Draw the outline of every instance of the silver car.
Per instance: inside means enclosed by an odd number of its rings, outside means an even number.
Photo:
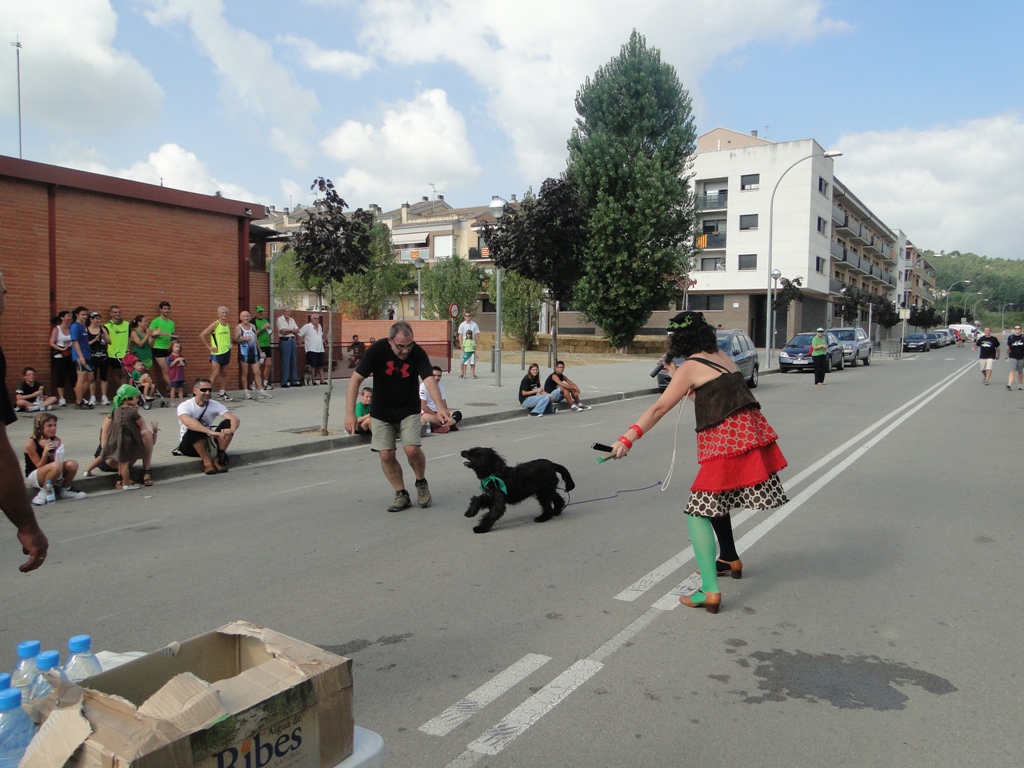
[[[866,365],[871,365],[871,343],[864,329],[857,327],[848,327],[844,328],[834,328],[830,330],[836,336],[843,348],[844,363],[854,367],[861,361]]]

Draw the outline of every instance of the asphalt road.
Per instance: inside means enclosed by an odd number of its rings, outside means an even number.
[[[650,397],[542,419],[519,419],[424,439],[434,506],[390,515],[384,509],[392,497],[375,457],[364,447],[239,469],[220,477],[190,476],[130,494],[107,492],[45,511],[52,552],[43,570],[22,577],[13,534],[0,540],[5,579],[0,635],[0,668],[12,667],[16,642],[32,636],[55,648],[75,633],[90,632],[98,649],[147,651],[242,617],[354,658],[356,722],[384,736],[388,766],[666,766],[670,765],[903,766],[1013,765],[1019,762],[1020,639],[1024,621],[1016,556],[1021,548],[1017,425],[1024,412],[1024,392],[1005,391],[1006,364],[1000,360],[992,386],[982,387],[971,350],[946,349],[831,374],[825,387],[813,387],[809,374],[763,376],[756,393],[791,465],[782,475],[792,502],[778,512],[735,515],[745,578],[722,581],[723,609],[717,616],[681,607],[676,596],[696,585],[682,509],[695,468],[691,406],[667,418],[637,444],[629,460],[596,464],[592,441],[610,442],[654,400]],[[457,452],[473,445],[492,445],[514,462],[544,456],[569,466],[577,486],[562,517],[539,525],[532,502],[511,509],[490,534],[476,535],[462,513],[478,485]],[[659,488],[675,458],[669,490]]]

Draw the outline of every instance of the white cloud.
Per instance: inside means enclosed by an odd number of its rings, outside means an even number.
[[[1024,191],[1018,181],[1024,176],[1024,164],[1019,149],[1024,143],[1024,124],[1019,115],[1003,115],[920,131],[908,130],[854,134],[841,137],[835,144],[845,153],[836,163],[836,175],[889,226],[901,228],[920,249],[969,251],[997,258],[1020,258],[1024,255],[1011,222],[1017,220],[1024,209]]]
[[[693,4],[669,0],[623,3],[616,0],[523,0],[514,4],[480,4],[471,0],[392,0],[361,5],[359,11],[365,22],[362,39],[375,56],[402,64],[451,62],[479,81],[489,92],[488,113],[510,138],[519,172],[537,182],[564,169],[566,142],[575,119],[574,96],[586,78],[619,52],[633,28],[645,35],[650,46],[660,48],[663,60],[674,65],[684,85],[689,88],[698,107],[702,98],[695,91],[696,78],[717,59],[753,40],[799,42],[846,29],[848,25],[823,16],[821,0],[764,0],[756,4],[740,0],[721,0],[705,13]]]
[[[223,0],[148,0],[152,9],[146,16],[153,24],[164,26],[177,22],[187,22],[199,48],[213,64],[222,85],[222,99],[225,107],[236,112],[240,120],[251,121],[254,115],[268,120],[270,124],[269,135],[274,146],[300,164],[306,161],[305,141],[313,132],[312,115],[320,108],[315,93],[301,86],[291,72],[275,60],[272,45],[247,31],[231,26],[225,18]]]
[[[306,68],[312,71],[337,74],[354,79],[360,77],[374,68],[374,62],[372,58],[348,51],[322,49],[311,40],[291,35],[285,35],[278,38],[280,42],[293,48]]]
[[[114,43],[118,18],[107,0],[50,0],[44,3],[0,2],[0,29],[6,30],[12,43],[15,35],[22,44],[21,59],[22,110],[26,124],[45,127],[64,135],[79,134],[85,131],[118,129],[155,120],[159,115],[162,92],[149,71],[133,57],[117,49]],[[0,78],[0,111],[6,114],[17,114],[17,79],[13,60],[7,77]]]
[[[460,113],[451,107],[443,90],[433,89],[420,93],[413,101],[396,103],[386,108],[378,126],[349,120],[328,135],[321,144],[326,155],[349,164],[347,172],[334,182],[344,198],[354,206],[379,201],[386,207],[390,199],[408,199],[409,190],[423,188],[430,182],[442,189],[473,183],[481,171],[467,136],[465,121]]]

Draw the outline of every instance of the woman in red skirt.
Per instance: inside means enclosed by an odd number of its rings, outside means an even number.
[[[694,552],[702,578],[702,589],[693,595],[679,598],[684,605],[703,608],[716,614],[722,601],[717,576],[728,571],[733,578],[740,578],[743,568],[733,541],[730,513],[735,508],[768,509],[780,507],[789,501],[776,474],[788,465],[777,443],[778,436],[760,413],[760,407],[730,357],[718,348],[715,329],[706,322],[701,312],[683,312],[674,317],[668,325],[670,335],[667,366],[673,375],[670,384],[658,400],[613,445],[613,457],[625,458],[635,443],[687,395],[694,401],[699,468],[685,511]],[[720,560],[715,558],[715,534],[721,547]],[[677,368],[671,360],[678,357],[686,358]]]

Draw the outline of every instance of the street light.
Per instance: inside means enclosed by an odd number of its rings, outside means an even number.
[[[767,262],[768,278],[766,296],[767,300],[766,315],[766,359],[765,364],[766,370],[771,368],[773,322],[772,301],[772,243],[774,204],[775,195],[782,180],[790,170],[803,161],[816,157],[836,158],[842,156],[842,151],[826,151],[821,153],[813,153],[799,159],[793,163],[782,173],[774,186],[770,200],[768,236],[768,258]]]
[[[422,270],[426,263],[422,258],[418,257],[412,261],[417,271],[417,320],[422,320],[422,303],[421,278]]]
[[[20,52],[23,47],[16,35],[16,41],[9,44],[16,48],[17,86],[18,114],[19,150],[19,159],[23,159],[22,128],[22,109],[21,86],[20,59]]]
[[[964,302],[963,315],[966,316],[966,310],[968,301],[968,297],[972,295],[982,295],[982,291],[977,291],[975,292],[965,293]]]
[[[773,283],[773,290],[771,299],[772,309],[772,320],[771,327],[772,333],[771,346],[774,347],[775,339],[775,335],[777,328],[777,322],[775,304],[775,298],[777,294],[777,283],[782,274],[780,270],[776,269],[772,269],[770,273]]]
[[[502,338],[501,293],[502,270],[496,263],[494,266],[496,287],[495,294],[496,324],[495,361],[495,380],[496,386],[501,387],[501,374],[502,352],[501,344]],[[499,196],[493,196],[488,208],[492,215],[498,223],[504,214],[504,209],[507,202]]]
[[[946,292],[946,304],[944,317],[944,321],[947,325],[949,322],[948,310],[949,302],[949,294],[952,288],[960,283],[965,283],[963,284],[968,285],[972,282],[969,280],[961,280],[953,283]]]
[[[1010,302],[1003,305],[1000,310],[1000,331],[1005,330],[1005,326],[1003,317],[1003,313],[1006,307],[1014,307],[1014,302]]]
[[[976,318],[976,309],[978,304],[986,302],[989,299],[985,298],[981,298],[975,302],[972,308],[972,316]]]

